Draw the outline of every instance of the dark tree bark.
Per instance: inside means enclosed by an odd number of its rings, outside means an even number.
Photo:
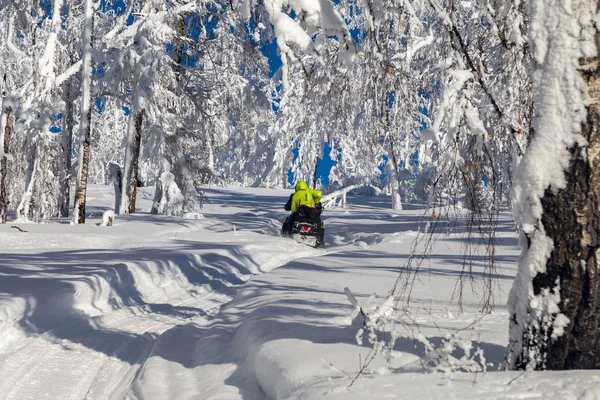
[[[59,208],[60,217],[69,217],[70,193],[70,186],[72,162],[72,140],[75,121],[74,116],[75,108],[73,103],[76,97],[74,79],[72,78],[68,82],[67,97],[65,115],[65,125],[63,129],[61,140],[61,151],[62,171],[60,186]]]
[[[136,204],[137,190],[139,166],[139,157],[141,145],[141,136],[145,111],[141,110],[136,114],[135,121],[135,127],[132,144],[131,145],[131,169],[128,182],[129,188],[127,191],[129,195],[128,208],[127,212],[130,214],[135,214]]]
[[[110,178],[112,179],[114,188],[115,195],[115,199],[114,212],[118,214],[121,202],[122,192],[123,192],[122,183],[122,170],[120,165],[111,161],[108,166],[109,170]]]
[[[317,174],[318,162],[319,158],[317,155],[315,158],[314,166],[314,170],[312,180],[312,188],[315,189],[316,189],[317,185]]]
[[[186,34],[186,24],[185,26],[186,14],[177,17],[176,26],[176,31],[177,33],[174,41],[175,43],[175,47],[173,51],[173,58],[175,62],[173,65],[174,73],[175,71],[176,79],[178,84],[181,82],[183,70],[182,66],[183,62],[184,50]]]
[[[8,172],[8,157],[0,157],[0,223],[6,224],[7,210],[9,202],[8,197],[8,192],[6,186],[6,179]],[[1,111],[5,113],[6,123],[4,131],[3,147],[2,151],[7,156],[9,152],[9,146],[13,128],[13,113],[11,107],[8,107]]]
[[[534,277],[534,292],[553,285],[556,278],[560,277],[561,312],[571,321],[560,338],[548,344],[546,365],[547,369],[600,369],[600,283],[598,259],[600,255],[600,245],[598,236],[600,232],[600,81],[599,59],[591,60],[594,69],[582,71],[592,101],[588,109],[587,122],[583,125],[582,133],[589,143],[586,148],[577,147],[573,149],[570,167],[567,172],[568,186],[554,195],[549,190],[542,200],[544,211],[542,222],[548,236],[552,238],[554,243],[554,250],[547,264],[548,273]]]

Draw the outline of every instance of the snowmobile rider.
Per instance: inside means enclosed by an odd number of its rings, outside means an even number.
[[[293,226],[294,218],[295,214],[299,211],[300,207],[306,207],[309,211],[309,217],[312,219],[318,219],[320,216],[322,208],[320,203],[322,196],[322,192],[318,190],[310,189],[306,182],[300,179],[295,186],[295,193],[292,194],[284,207],[285,211],[291,211],[292,215],[286,219],[286,223],[284,225],[290,234]]]
[[[303,205],[310,208],[316,208],[317,204],[320,203],[322,196],[322,192],[318,190],[310,189],[305,181],[301,180],[296,183],[295,188],[295,192],[290,197],[284,208],[287,211],[291,211],[294,213],[298,212],[299,207]]]

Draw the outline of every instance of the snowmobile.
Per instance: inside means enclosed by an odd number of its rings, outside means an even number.
[[[297,242],[314,247],[319,247],[324,245],[324,240],[325,226],[320,217],[321,210],[319,208],[318,213],[312,212],[307,207],[301,206],[299,210],[291,216],[286,217],[282,226],[281,235],[285,237],[290,237]],[[292,226],[289,225],[291,219]]]

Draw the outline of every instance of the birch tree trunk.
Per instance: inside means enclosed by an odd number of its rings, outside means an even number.
[[[11,107],[2,108],[2,122],[0,126],[4,128],[4,132],[0,132],[0,150],[4,153],[0,155],[0,223],[5,224],[6,222],[8,205],[9,204],[8,193],[6,186],[6,180],[8,172],[8,166],[9,148],[13,127],[13,113]]]
[[[571,322],[564,328],[564,333],[556,339],[546,343],[546,368],[555,370],[568,369],[600,369],[600,243],[599,239],[600,229],[600,83],[599,58],[594,58],[582,73],[588,87],[591,100],[582,133],[588,142],[588,146],[582,147],[577,146],[571,149],[572,156],[566,174],[569,179],[566,187],[555,194],[548,190],[542,200],[543,209],[542,222],[547,236],[553,239],[554,248],[548,261],[546,274],[537,274],[533,280],[534,293],[546,290],[559,291],[560,295],[559,311]],[[556,287],[556,282],[560,282],[560,286]]]
[[[16,215],[18,220],[23,221],[32,221],[34,214],[35,206],[33,197],[34,193],[39,161],[37,140],[34,140],[29,149],[28,156],[28,166],[26,174],[25,189],[18,207],[17,206]]]
[[[92,0],[85,0],[85,16],[83,36],[82,95],[82,104],[80,113],[81,117],[79,128],[79,167],[73,214],[73,224],[85,223],[85,213],[87,184],[90,155],[91,124],[92,112],[92,99],[91,88],[93,75],[92,62],[93,36],[94,16],[95,12]]]
[[[525,174],[515,189],[516,198],[514,206],[522,227],[521,243],[523,251],[519,261],[519,270],[509,298],[510,324],[510,342],[507,354],[508,367],[519,369],[600,369],[600,363],[600,133],[600,58],[596,55],[600,36],[590,17],[597,14],[598,0],[579,0],[568,4],[553,0],[539,8],[530,0],[533,26],[537,29],[549,27],[548,37],[531,35],[534,54],[545,56],[537,59],[534,83],[536,110],[534,121],[535,135],[518,171]],[[556,170],[564,172],[564,179],[548,180],[550,169]],[[536,190],[541,187],[543,193],[536,200]],[[553,160],[549,159],[548,149],[552,149]]]

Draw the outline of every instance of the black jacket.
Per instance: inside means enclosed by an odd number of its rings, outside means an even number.
[[[287,211],[291,211],[292,199],[294,194],[291,194],[287,202],[284,207],[285,210]]]

